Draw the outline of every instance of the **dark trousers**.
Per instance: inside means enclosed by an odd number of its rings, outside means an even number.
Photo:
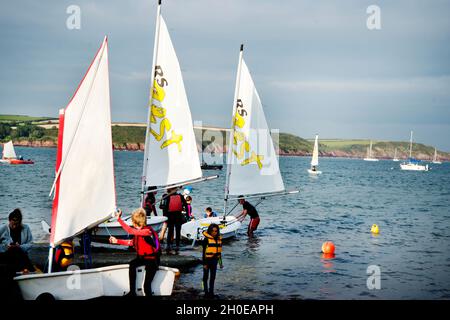
[[[9,265],[14,271],[18,272],[27,269],[30,271],[35,271],[34,267],[26,252],[24,252],[21,248],[15,247],[17,248],[12,248],[3,253],[0,253],[0,263],[3,264]]]
[[[205,294],[213,295],[214,293],[214,285],[216,276],[218,261],[218,259],[214,258],[212,259],[205,259],[203,263],[203,266],[207,266],[208,267],[203,269],[203,285]],[[209,291],[208,288],[208,276],[209,278]]]
[[[168,248],[171,248],[172,244],[172,239],[174,235],[174,230],[175,228],[176,238],[176,246],[179,247],[180,245],[181,236],[182,216],[182,212],[168,212],[168,239],[167,237]]]
[[[156,259],[145,259],[141,257],[138,257],[130,262],[129,265],[130,295],[135,295],[136,287],[136,273],[137,273],[136,269],[137,267],[145,265],[146,274],[144,284],[144,291],[146,296],[152,296],[151,283],[158,269],[158,264]]]

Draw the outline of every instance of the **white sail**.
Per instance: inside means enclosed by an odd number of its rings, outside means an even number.
[[[196,142],[193,127],[191,114],[186,94],[179,63],[166,25],[163,18],[159,14],[159,34],[156,44],[157,48],[154,68],[155,72],[150,101],[150,107],[148,123],[144,167],[145,186],[166,186],[200,178],[202,175]]]
[[[238,77],[237,98],[235,108],[233,114],[233,130],[234,136],[230,137],[229,142],[229,151],[227,161],[231,161],[229,167],[230,172],[228,190],[228,194],[233,195],[239,195],[258,194],[272,192],[280,192],[285,190],[279,167],[277,156],[263,110],[261,101],[244,60],[242,60],[242,65]]]
[[[434,159],[433,157],[433,162],[437,162],[437,150],[435,147]]]
[[[318,166],[319,162],[319,160],[318,155],[319,157],[318,150],[318,135],[316,135],[315,140],[313,152],[311,163],[311,166]]]
[[[12,141],[8,141],[10,142],[5,143],[3,147],[3,153],[2,158],[5,159],[15,159],[17,158]]]
[[[87,228],[94,226],[103,221],[115,211],[116,205],[112,144],[110,106],[109,83],[107,38],[105,38],[95,58],[80,85],[65,110],[60,110],[60,122],[58,143],[56,188],[52,216],[52,230],[50,242],[53,248],[65,239],[78,234]]]

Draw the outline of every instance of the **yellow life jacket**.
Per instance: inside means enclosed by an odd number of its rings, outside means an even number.
[[[56,260],[60,267],[65,268],[72,264],[74,255],[74,251],[73,242],[71,241],[66,241],[61,244],[58,248],[56,254]]]
[[[205,231],[203,234],[207,240],[207,245],[205,251],[205,258],[209,259],[212,258],[219,258],[221,257],[222,247],[222,237],[220,236],[216,239],[214,238]]]

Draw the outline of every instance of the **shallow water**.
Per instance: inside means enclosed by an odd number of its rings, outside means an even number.
[[[280,164],[286,186],[300,188],[300,194],[281,198],[272,198],[258,206],[261,218],[261,223],[254,239],[247,239],[245,232],[247,220],[237,239],[226,243],[224,250],[224,269],[217,272],[216,293],[245,298],[276,299],[304,298],[309,299],[450,299],[450,164],[433,165],[430,172],[400,172],[398,164],[391,161],[367,162],[359,160],[325,158],[320,161],[321,176],[312,179],[306,172],[310,158],[282,157]],[[30,226],[36,241],[48,241],[40,226],[40,220],[50,221],[51,201],[47,196],[54,178],[55,149],[16,148],[16,153],[35,160],[35,165],[12,166],[0,165],[0,218],[2,223],[6,221],[7,214],[17,206],[23,209],[25,220]],[[127,213],[138,205],[143,152],[114,152],[118,205]],[[224,172],[220,172],[220,178],[207,183],[194,185],[193,198],[194,214],[201,215],[206,205],[222,211]],[[368,290],[366,283],[368,278],[367,267],[375,264],[381,269],[381,290]],[[180,284],[200,288],[202,271],[200,267],[181,277]],[[336,246],[335,259],[325,259],[320,252],[322,243],[327,240],[333,241]],[[183,251],[200,256],[200,251],[186,244]],[[371,235],[370,228],[376,222],[381,230],[378,236]],[[215,174],[215,170],[203,174]]]

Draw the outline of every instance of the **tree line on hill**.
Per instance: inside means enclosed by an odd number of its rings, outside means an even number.
[[[0,123],[0,140],[9,140],[23,138],[39,139],[43,137],[46,133],[46,129],[29,123],[19,124],[13,127],[13,123]]]

